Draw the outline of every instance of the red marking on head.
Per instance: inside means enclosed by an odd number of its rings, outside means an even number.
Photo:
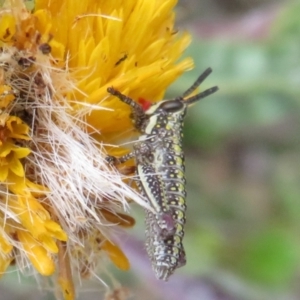
[[[144,111],[147,111],[150,107],[152,104],[149,100],[147,100],[144,98],[140,97],[139,99],[138,97],[138,101],[139,103],[142,107]]]

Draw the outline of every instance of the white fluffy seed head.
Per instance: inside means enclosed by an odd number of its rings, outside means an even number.
[[[35,104],[36,111],[33,121],[32,148],[31,162],[34,172],[33,176],[38,179],[49,188],[48,200],[61,218],[61,224],[65,223],[70,239],[76,239],[76,232],[82,228],[86,229],[93,228],[95,224],[105,225],[105,219],[101,218],[100,209],[104,208],[113,211],[128,210],[128,199],[132,200],[141,205],[147,207],[146,201],[123,181],[123,176],[114,168],[107,163],[106,158],[105,145],[97,141],[87,132],[87,125],[84,120],[84,116],[94,110],[93,106],[85,105],[81,115],[80,111],[75,114],[70,103],[62,96],[57,98],[53,102],[53,95],[58,93],[57,88],[64,89],[71,88],[71,84],[63,74],[55,72],[52,68],[42,65],[42,73],[46,88],[44,97],[38,98],[39,103]],[[59,80],[60,87],[56,85]]]
[[[48,188],[45,201],[57,217],[59,222],[69,238],[68,245],[69,249],[78,245],[86,250],[88,256],[96,255],[93,248],[89,247],[87,239],[82,239],[82,231],[87,235],[95,233],[95,229],[108,239],[114,234],[114,226],[106,220],[100,209],[108,210],[114,213],[128,211],[128,200],[133,201],[146,208],[150,209],[138,193],[124,182],[124,176],[119,173],[117,169],[107,163],[106,158],[105,145],[95,139],[89,134],[85,120],[85,116],[95,109],[95,105],[85,103],[80,111],[74,111],[72,103],[67,99],[66,94],[77,88],[70,78],[69,70],[56,69],[52,67],[50,62],[51,56],[37,54],[34,62],[34,71],[29,77],[16,60],[17,56],[24,55],[15,49],[7,49],[0,53],[0,64],[9,66],[6,70],[6,84],[12,86],[17,92],[16,99],[6,112],[15,114],[22,119],[24,113],[28,118],[27,123],[31,128],[30,141],[25,141],[23,145],[31,149],[31,153],[24,161],[26,177],[33,182],[41,184]],[[20,250],[15,258],[19,269],[23,271],[29,266],[27,257],[19,244],[8,236],[8,238],[12,245]],[[75,266],[78,262],[74,255],[71,259]],[[2,206],[1,210],[4,214],[9,213],[6,208]],[[82,103],[82,99],[76,99],[74,103]],[[107,109],[97,105],[98,110]],[[8,192],[3,190],[2,195]]]

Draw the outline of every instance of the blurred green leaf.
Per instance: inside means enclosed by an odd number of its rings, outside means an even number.
[[[247,241],[244,255],[241,260],[241,263],[243,270],[247,276],[256,281],[275,286],[282,286],[287,285],[295,274],[296,269],[299,264],[299,247],[294,238],[286,234],[286,232],[274,229],[267,229]]]
[[[186,234],[185,241],[186,245],[185,250],[188,258],[187,265],[187,270],[184,270],[191,274],[202,274],[206,271],[214,267],[217,263],[218,258],[218,254],[222,248],[222,237],[217,232],[207,228],[200,228],[198,227]]]

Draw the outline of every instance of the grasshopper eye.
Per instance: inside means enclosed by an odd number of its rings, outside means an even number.
[[[164,110],[165,111],[169,113],[172,113],[177,112],[184,109],[184,103],[182,101],[178,100],[170,100],[168,101],[162,102],[159,108]]]

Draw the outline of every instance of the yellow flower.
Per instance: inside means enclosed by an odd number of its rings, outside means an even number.
[[[17,147],[13,144],[8,143],[6,142],[0,149],[0,164],[1,170],[0,181],[2,182],[6,180],[8,175],[9,171],[19,176],[24,176],[24,171],[23,166],[20,161],[20,159],[25,157],[30,153],[29,149],[25,148]]]
[[[29,155],[30,150],[27,148],[16,146],[13,139],[22,139],[27,140],[29,139],[28,135],[29,127],[23,123],[21,119],[17,117],[11,116],[3,112],[0,116],[0,166],[1,170],[0,175],[0,182],[6,181],[10,171],[11,172],[23,178],[24,174],[24,169],[22,164],[20,160],[21,159]]]
[[[108,95],[107,88],[111,86],[134,99],[145,98],[152,102],[162,99],[167,87],[185,71],[193,67],[192,59],[179,60],[182,53],[189,43],[190,37],[186,34],[178,34],[174,28],[174,8],[177,0],[118,0],[112,1],[80,0],[53,1],[49,0],[36,0],[34,10],[30,11],[21,0],[7,0],[0,11],[0,182],[2,192],[0,198],[1,207],[0,214],[0,274],[4,272],[16,255],[21,255],[24,260],[28,260],[39,273],[45,276],[51,275],[57,270],[59,286],[65,299],[73,300],[75,296],[72,274],[78,274],[83,278],[90,276],[106,256],[120,269],[127,270],[130,266],[127,258],[115,242],[117,238],[112,235],[112,226],[130,227],[134,225],[134,220],[123,212],[127,210],[130,199],[147,208],[139,195],[126,184],[126,178],[108,166],[105,161],[106,153],[119,156],[129,150],[115,145],[132,135],[133,127],[130,117],[130,108],[115,98]],[[125,173],[130,173],[132,169],[128,165]]]
[[[7,209],[0,212],[0,225],[2,229],[0,239],[0,275],[3,275],[6,269],[13,259],[13,246],[17,240],[23,244],[18,250],[26,252],[26,256],[40,273],[44,275],[51,275],[55,270],[54,262],[48,254],[58,252],[56,244],[57,239],[66,241],[67,237],[58,224],[52,221],[49,214],[31,192],[29,187],[35,187],[35,195],[43,192],[46,188],[30,182],[26,177],[22,160],[27,158],[31,151],[28,147],[21,147],[19,144],[30,140],[29,133],[29,126],[23,122],[21,118],[9,114],[16,98],[11,87],[5,84],[0,86],[0,106],[3,110],[0,115],[0,174],[1,192],[0,201]],[[2,76],[5,73],[2,68]]]
[[[12,90],[10,86],[2,85],[0,85],[0,108],[6,108],[15,98],[15,97]],[[0,74],[0,78],[2,78],[1,82],[2,81],[3,81],[4,72],[1,72]]]

